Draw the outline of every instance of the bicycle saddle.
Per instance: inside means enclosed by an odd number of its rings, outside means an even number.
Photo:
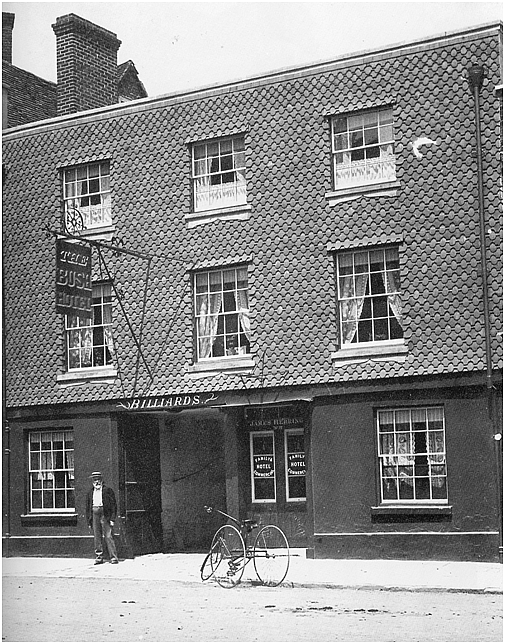
[[[247,530],[249,532],[251,531],[258,526],[258,522],[252,519],[246,519],[242,521],[243,525]]]

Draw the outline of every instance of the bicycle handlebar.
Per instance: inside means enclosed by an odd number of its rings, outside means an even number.
[[[241,528],[246,528],[248,532],[249,532],[256,527],[258,527],[258,523],[255,520],[247,519],[240,521],[236,518],[218,509],[214,508],[210,506],[204,506],[205,511],[210,514],[214,511],[226,517],[234,522],[238,526]]]

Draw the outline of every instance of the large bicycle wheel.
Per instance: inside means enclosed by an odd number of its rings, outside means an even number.
[[[221,558],[221,550],[218,546],[216,541],[216,545],[213,541],[211,549],[205,558],[200,569],[200,572],[202,581],[208,580],[214,573],[218,566],[218,564]]]
[[[221,586],[225,588],[230,588],[236,586],[241,580],[246,562],[245,547],[244,541],[239,531],[233,525],[224,525],[216,533],[213,540],[211,548],[211,552],[219,552],[219,558],[216,557],[216,566],[213,572],[214,577]]]
[[[254,544],[254,567],[259,580],[266,586],[278,586],[285,578],[288,572],[290,555],[288,542],[286,536],[278,526],[268,525],[260,530],[256,537]]]

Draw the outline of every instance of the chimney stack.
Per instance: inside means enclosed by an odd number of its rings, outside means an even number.
[[[15,14],[6,12],[2,12],[2,60],[12,64],[12,33],[14,25]]]
[[[57,62],[57,112],[59,116],[118,103],[117,72],[117,52],[121,44],[115,34],[74,14],[69,14],[58,18],[52,27],[56,36]]]

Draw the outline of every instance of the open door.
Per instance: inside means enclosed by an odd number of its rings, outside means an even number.
[[[126,537],[133,555],[139,555],[160,552],[162,548],[161,507],[161,485],[159,427],[157,418],[148,416],[125,416],[120,421],[122,495],[125,519]]]

